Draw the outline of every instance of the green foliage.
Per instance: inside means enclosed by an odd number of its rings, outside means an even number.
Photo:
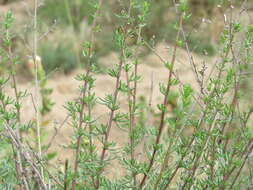
[[[189,48],[190,50],[199,54],[211,56],[215,55],[215,48],[210,41],[210,39],[199,36],[200,37],[195,36],[191,35],[193,36],[189,36],[187,40],[188,42]]]
[[[9,158],[5,157],[7,158],[1,160],[0,165],[0,188],[3,189],[10,190],[14,190],[14,187],[18,184],[18,180],[17,180],[15,172],[15,164],[13,159]]]
[[[50,0],[46,0],[43,5],[39,12],[39,17],[49,23],[53,23],[55,21],[61,25],[66,27],[68,25],[72,25],[72,23],[75,28],[78,28],[80,23],[82,22],[84,18],[91,20],[90,19],[92,11],[93,13],[94,7],[94,3],[95,2],[91,3],[87,0],[56,0],[52,1]]]
[[[65,41],[66,42],[62,43],[64,42],[57,44],[54,45],[49,42],[42,43],[39,49],[40,54],[43,61],[43,67],[47,75],[48,74],[52,73],[58,70],[62,70],[65,74],[71,73],[70,72],[77,67],[77,61],[74,53],[73,46],[73,45]]]

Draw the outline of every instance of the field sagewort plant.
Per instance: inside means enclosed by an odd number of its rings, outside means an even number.
[[[155,190],[178,189],[182,190],[191,189],[197,190],[210,189],[220,190],[245,189],[252,189],[252,164],[251,156],[253,148],[251,125],[253,106],[243,104],[246,99],[242,85],[245,81],[245,71],[252,65],[253,24],[248,26],[241,42],[237,41],[237,33],[242,32],[242,23],[232,14],[233,10],[232,5],[228,10],[230,16],[225,22],[225,27],[220,39],[219,60],[214,64],[214,73],[208,77],[205,64],[201,66],[196,64],[189,49],[188,33],[184,30],[184,24],[192,18],[186,0],[173,3],[177,20],[175,26],[177,33],[172,52],[171,60],[167,60],[155,52],[155,50],[143,36],[143,32],[148,25],[148,20],[150,12],[150,1],[146,0],[139,1],[135,0],[122,1],[122,9],[116,16],[119,20],[118,24],[113,32],[113,42],[119,50],[119,62],[111,68],[107,69],[106,74],[114,79],[114,87],[111,94],[107,94],[104,98],[98,98],[95,93],[96,83],[96,76],[99,70],[94,58],[96,54],[96,35],[103,30],[99,19],[103,13],[103,7],[106,2],[102,0],[91,3],[94,9],[89,40],[83,43],[82,53],[88,65],[85,73],[77,75],[75,79],[80,82],[78,99],[72,101],[68,101],[64,106],[68,113],[67,119],[74,132],[71,143],[68,148],[73,149],[73,161],[65,160],[64,170],[60,170],[57,165],[53,170],[48,164],[46,155],[42,154],[41,145],[33,146],[25,137],[30,134],[28,129],[35,127],[30,123],[24,123],[20,117],[23,98],[27,96],[26,91],[19,90],[16,78],[16,65],[19,59],[12,51],[12,40],[13,35],[10,31],[13,20],[12,12],[7,13],[1,26],[1,45],[0,54],[1,62],[8,63],[8,72],[0,78],[0,141],[1,145],[0,160],[0,188],[5,189],[13,189],[18,188],[27,190],[38,189],[48,190],[69,189],[74,190],[83,189],[92,190],[131,189],[135,190],[150,189]],[[157,105],[159,118],[157,122],[148,120],[152,113],[153,108],[145,103],[146,97],[139,98],[138,86],[142,77],[139,73],[139,65],[143,64],[140,57],[141,47],[145,47],[158,56],[168,73],[167,83],[160,83],[159,89],[164,101]],[[191,67],[194,72],[198,89],[194,89],[190,84],[184,84],[175,71],[178,49],[182,47],[186,49]],[[52,91],[46,87],[45,73],[40,71],[37,64],[36,74],[37,81],[42,80],[37,86],[42,98],[42,105],[41,112],[42,116],[52,109],[53,104],[48,96]],[[128,141],[124,147],[117,148],[117,142],[111,142],[110,137],[113,127],[119,127],[123,133],[127,133]],[[119,163],[122,168],[122,176],[116,179],[109,178],[106,174],[113,162]],[[94,111],[94,106],[99,104],[104,105],[108,111],[108,117],[106,122],[100,122]],[[122,96],[126,98],[127,109],[122,109],[118,99]],[[11,82],[14,96],[10,96],[5,91],[6,86]],[[135,155],[141,146],[145,153],[141,159]],[[168,106],[173,106],[172,113],[168,113]],[[184,131],[192,128],[190,133],[185,136]],[[41,128],[41,123],[37,121],[37,127]],[[37,42],[35,33],[34,38],[35,47]],[[36,141],[40,139],[39,134]]]

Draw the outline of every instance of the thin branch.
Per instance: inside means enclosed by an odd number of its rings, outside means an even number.
[[[164,126],[165,117],[166,111],[168,104],[168,97],[170,90],[171,86],[171,82],[173,71],[174,66],[176,58],[177,47],[177,43],[175,43],[171,62],[171,66],[167,83],[167,86],[166,91],[164,96],[163,107],[164,107],[161,112],[160,124],[159,125],[158,132],[154,146],[153,152],[149,163],[147,171],[145,172],[140,184],[139,189],[141,190],[143,187],[145,183],[147,177],[154,163],[156,154],[157,152],[157,147],[155,146],[159,145],[160,141],[160,140]],[[180,18],[180,22],[179,20],[180,25],[179,27],[181,28],[183,20],[183,16],[181,14]],[[180,30],[178,30],[176,41],[179,39]]]

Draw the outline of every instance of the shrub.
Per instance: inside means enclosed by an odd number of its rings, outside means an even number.
[[[73,46],[69,43],[65,41],[63,44],[63,42],[58,44],[53,44],[49,42],[42,43],[39,49],[39,52],[42,58],[44,68],[46,73],[48,74],[57,70],[62,70],[66,74],[70,73],[73,69],[75,69],[77,65],[77,61],[74,52]]]
[[[74,0],[76,1],[68,0],[56,0],[54,1],[46,0],[39,13],[39,17],[44,20],[51,24],[55,21],[61,25],[65,26],[66,27],[68,25],[72,25],[77,29],[84,18],[89,18],[91,15],[93,8],[92,4],[91,2],[90,4],[88,0]]]

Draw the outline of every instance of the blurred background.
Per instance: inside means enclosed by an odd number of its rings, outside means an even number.
[[[59,72],[67,74],[77,67],[85,67],[85,60],[81,57],[82,44],[88,37],[94,6],[90,0],[40,0],[38,15],[40,38],[38,51],[43,61],[43,67],[47,73],[54,72]],[[247,11],[253,11],[253,1],[233,0],[235,1],[219,0],[188,0],[189,10],[191,17],[184,27],[187,34],[187,40],[191,51],[201,56],[215,56],[217,52],[217,47],[219,43],[219,33],[223,30],[224,14],[232,2],[236,12],[241,11],[242,4],[247,7]],[[26,69],[25,63],[31,53],[29,51],[29,47],[32,43],[32,17],[33,1],[29,0],[24,1],[20,0],[0,0],[0,18],[2,19],[7,10],[12,9],[16,18],[14,27],[15,37],[15,51],[20,57],[21,62],[20,67],[20,73],[29,78],[29,74]],[[141,36],[153,46],[160,42],[173,43],[176,35],[175,28],[176,15],[173,0],[152,0],[147,24]],[[102,32],[96,34],[96,40],[94,61],[97,61],[102,57],[106,56],[112,52],[117,52],[117,48],[113,42],[113,30],[119,25],[120,19],[116,15],[126,8],[127,0],[109,0],[104,1],[99,20]],[[3,72],[6,66],[4,62],[0,62],[0,73]],[[149,50],[144,48],[142,52],[141,56],[145,56],[149,54]],[[103,67],[102,63],[97,65]],[[135,15],[138,16],[136,11]]]

